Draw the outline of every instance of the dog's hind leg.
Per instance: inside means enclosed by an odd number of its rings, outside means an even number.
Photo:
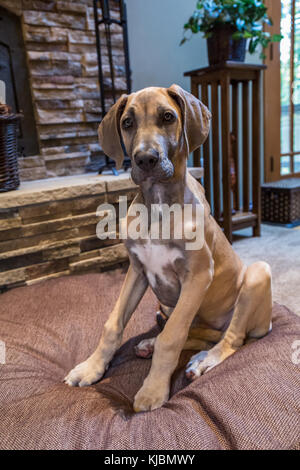
[[[187,366],[186,370],[186,374],[189,379],[193,379],[208,371],[220,363],[231,355],[247,342],[263,337],[270,331],[272,310],[271,273],[269,265],[263,262],[257,262],[247,268],[230,324],[223,337],[213,348],[208,351],[204,351],[193,356]]]
[[[142,341],[136,345],[134,349],[137,356],[143,358],[147,358],[145,359],[151,358],[154,350],[154,346],[156,337],[152,337],[154,338],[149,338]],[[156,313],[156,318],[157,324],[162,332],[167,321],[173,310],[173,308],[163,305],[159,302],[158,310]]]
[[[213,347],[221,338],[224,333],[214,329],[204,328],[195,327],[190,329],[188,338],[182,350],[193,350],[198,351],[207,350]],[[138,357],[145,358],[151,358],[153,353],[156,337],[152,337],[141,341],[135,348],[135,352]],[[158,312],[156,317],[158,325],[162,331],[167,321],[173,310],[172,308],[160,305],[160,308]]]
[[[135,348],[135,354],[139,357],[147,359],[151,358],[154,350],[154,346],[156,337],[152,337],[154,338],[149,338],[141,341]],[[213,347],[215,343],[203,340],[199,338],[188,338],[182,350],[193,350],[198,351],[207,350]]]
[[[200,351],[207,350],[213,347],[215,343],[209,342],[201,339],[193,338],[188,338],[183,348],[183,350],[191,350]]]
[[[209,328],[198,327],[194,327],[190,329],[188,338],[183,348],[185,350],[196,350],[200,351],[207,350],[211,349],[215,344],[219,342],[224,334],[224,332]]]
[[[195,327],[190,329],[188,338],[182,350],[194,350],[198,351],[207,350],[211,348],[222,338],[223,332],[207,328],[199,328]],[[145,358],[151,358],[154,350],[154,346],[156,337],[152,337],[141,341],[135,348],[135,352],[138,357]],[[167,307],[160,305],[160,309],[157,313],[157,323],[162,331],[167,321],[173,310],[173,309]],[[165,313],[167,308],[168,308],[168,317]]]

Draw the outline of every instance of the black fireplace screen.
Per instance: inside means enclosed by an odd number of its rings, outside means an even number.
[[[125,71],[126,85],[127,90],[121,90],[127,93],[131,93],[131,75],[129,58],[126,5],[124,0],[94,0],[94,11],[98,67],[98,71],[100,90],[100,95],[102,118],[104,117],[107,111],[106,100],[108,96],[112,97],[113,102],[117,102],[118,92],[116,85],[116,80],[114,62],[112,47],[112,38],[111,25],[118,25],[123,36],[123,44]],[[115,174],[117,174],[114,162],[107,156],[105,156],[105,162],[99,167],[99,173],[106,169],[110,169]],[[105,80],[103,70],[103,63],[104,51],[107,53],[109,69],[109,81]],[[111,3],[118,4],[119,8],[119,20],[112,16],[111,7]],[[127,156],[123,145],[124,159],[124,170],[130,166],[130,160]],[[98,8],[101,8],[101,15],[98,14]],[[103,34],[101,34],[103,29],[100,25],[104,26]]]

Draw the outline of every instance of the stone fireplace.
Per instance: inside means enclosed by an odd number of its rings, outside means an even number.
[[[6,289],[30,284],[54,277],[106,269],[127,262],[127,253],[120,239],[99,240],[96,235],[96,226],[99,219],[96,215],[96,208],[103,202],[117,204],[120,195],[126,195],[130,203],[137,190],[127,171],[115,176],[108,174],[98,175],[97,171],[104,156],[98,143],[97,130],[101,116],[93,0],[0,0],[0,79],[6,82],[6,102],[16,111],[22,111],[24,116],[19,139],[21,156],[19,160],[21,184],[19,189],[0,194],[0,292]],[[116,97],[127,90],[126,84],[123,36],[120,26],[114,24],[110,27],[115,78]],[[106,106],[107,110],[113,102],[109,62],[107,50],[103,47],[102,58]],[[120,16],[119,1],[109,0],[111,16],[118,20]],[[101,38],[104,33],[100,26]]]
[[[101,115],[99,93],[96,42],[94,28],[93,0],[74,0],[70,1],[48,0],[0,0],[0,23],[5,24],[17,39],[11,48],[11,56],[16,58],[9,70],[12,77],[6,73],[8,84],[8,103],[16,110],[16,100],[24,115],[21,134],[21,145],[24,157],[20,158],[20,176],[22,181],[78,174],[96,170],[104,157],[97,139],[97,129]],[[111,28],[115,78],[115,84],[118,95],[126,91],[125,68],[123,48],[123,37],[119,27],[114,24]],[[105,84],[107,88],[107,108],[111,105],[108,57],[104,50],[103,59]],[[118,2],[110,0],[111,16],[119,19],[119,9]],[[1,77],[1,59],[4,63],[4,51],[1,55],[1,35],[0,37],[0,79]],[[15,97],[12,88],[13,79],[15,88]],[[6,36],[3,42],[8,41]]]
[[[99,175],[97,171],[99,164],[104,157],[97,139],[97,129],[101,116],[93,10],[93,0],[0,0],[0,78],[7,82],[7,100],[15,111],[22,110],[24,115],[20,143],[24,155],[19,159],[21,182],[19,190],[0,193],[0,292],[11,288],[29,285],[56,277],[109,269],[127,263],[127,252],[116,231],[116,238],[102,240],[97,237],[96,228],[98,222],[97,207],[103,202],[113,204],[118,215],[118,203],[120,196],[126,196],[129,204],[134,198],[137,189],[130,177],[130,171],[121,173],[117,176],[106,173]],[[126,88],[125,64],[122,40],[123,36],[119,26],[111,25],[116,92],[122,94]],[[103,59],[106,90],[107,110],[112,103],[109,61],[104,49]],[[118,1],[110,0],[111,15],[119,19]],[[191,170],[197,179],[203,177],[202,169]]]

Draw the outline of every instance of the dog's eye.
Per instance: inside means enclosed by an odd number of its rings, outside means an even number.
[[[171,122],[175,119],[175,116],[170,112],[165,112],[164,115],[164,121]]]
[[[131,127],[132,127],[133,123],[132,119],[129,117],[128,117],[124,119],[122,123],[122,127],[125,129],[127,129]]]

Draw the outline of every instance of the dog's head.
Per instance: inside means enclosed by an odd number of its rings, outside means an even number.
[[[129,95],[122,95],[109,111],[100,124],[98,132],[100,143],[105,154],[116,161],[117,168],[121,167],[123,159],[122,140],[128,155],[132,161],[132,176],[137,185],[148,178],[157,181],[163,181],[172,177],[176,168],[185,165],[186,156],[203,144],[208,135],[210,124],[211,115],[208,109],[196,98],[177,85],[172,85],[169,89],[163,88],[150,87]]]

